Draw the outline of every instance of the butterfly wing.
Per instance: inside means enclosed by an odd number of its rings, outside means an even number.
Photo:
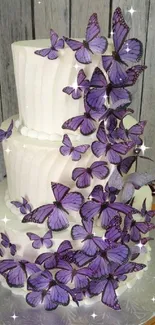
[[[48,228],[52,230],[57,231],[65,229],[69,226],[69,222],[66,214],[62,209],[55,207],[54,207],[53,211],[50,215],[48,219]]]
[[[107,256],[109,260],[119,264],[123,264],[124,263],[128,260],[129,252],[129,248],[127,246],[123,245],[119,245],[115,247],[108,250],[107,251]]]
[[[89,42],[95,38],[97,37],[100,32],[100,27],[98,22],[98,18],[96,13],[94,13],[94,15],[93,13],[89,19],[86,31],[86,41]]]
[[[20,266],[16,266],[16,267],[12,269],[8,272],[6,280],[8,284],[10,287],[14,287],[19,288],[24,287],[25,279],[26,281],[26,276],[24,272]]]
[[[91,57],[90,51],[86,48],[83,46],[78,50],[76,51],[75,56],[76,60],[81,63],[84,64],[88,64],[92,62]]]
[[[129,28],[125,21],[123,16],[122,13],[121,9],[119,7],[114,11],[112,25],[113,32],[113,36],[114,46],[117,53],[119,51],[127,36],[129,32]]]
[[[46,204],[48,205],[44,205],[35,209],[31,212],[29,214],[25,215],[22,221],[22,223],[30,222],[39,223],[43,223],[46,218],[52,213],[54,206],[51,204]]]
[[[128,76],[122,63],[119,62],[115,60],[114,59],[109,70],[109,73],[108,73],[110,81],[115,85],[119,85],[122,81],[123,84],[128,78]]]
[[[141,73],[148,67],[141,65],[135,65],[137,66],[133,66],[133,67],[128,69],[126,72],[128,77],[127,81],[126,81],[124,86],[126,87],[133,86],[136,82]]]
[[[2,239],[1,244],[6,248],[8,248],[10,244],[10,241],[7,235],[3,233],[1,233],[1,237]]]
[[[90,168],[91,168],[93,175],[97,177],[99,179],[105,179],[109,174],[109,169],[106,165],[107,163],[103,161],[96,161],[98,162],[94,162],[91,166]]]
[[[97,37],[95,38],[89,42],[89,47],[92,52],[95,53],[103,54],[106,51],[107,47],[107,43],[108,45],[106,38],[104,37]]]
[[[76,192],[73,192],[69,193],[63,198],[61,202],[63,207],[67,210],[69,209],[70,210],[75,211],[79,211],[79,210],[81,206],[84,202],[84,198],[81,193]]]
[[[62,126],[62,129],[68,129],[74,131],[76,131],[83,121],[84,120],[84,116],[81,115],[81,116],[74,117],[70,119],[67,120],[67,122],[66,120]]]
[[[70,155],[71,151],[72,145],[71,141],[68,135],[66,133],[63,137],[62,144],[63,142],[64,146],[61,146],[60,149],[59,148],[61,154],[65,156],[68,155]]]
[[[123,88],[119,88],[112,86],[109,96],[110,96],[111,104],[116,106],[114,107],[117,108],[121,106],[126,105],[126,106],[130,104],[131,102],[131,94],[128,90]]]
[[[44,48],[46,49],[36,50],[34,53],[43,57],[44,57],[48,56],[51,50],[50,48]]]
[[[58,50],[65,48],[64,47],[64,40],[61,38],[60,38],[55,45],[55,49]]]
[[[32,246],[34,247],[32,248],[39,249],[41,248],[43,243],[42,244],[41,238],[37,235],[33,233],[29,232],[28,231],[27,235],[32,242],[33,240]]]
[[[113,281],[111,280],[104,280],[107,282],[105,286],[104,291],[103,291],[101,300],[103,303],[109,307],[113,308],[115,310],[119,310],[121,309],[118,300],[115,290],[115,284],[113,279]]]
[[[16,250],[16,245],[14,244],[10,244],[10,252],[13,257],[16,253],[17,249]]]
[[[52,237],[52,233],[50,229],[49,231],[47,231],[45,235],[43,237],[43,245],[47,246],[45,247],[48,248],[52,247],[53,243],[51,239],[52,239],[53,235]]]
[[[10,137],[12,133],[13,125],[13,120],[11,120],[11,122],[9,126],[7,131],[6,132],[6,139]]]
[[[102,62],[103,68],[106,70],[104,71],[108,71],[110,67],[114,61],[113,56],[111,55],[105,55],[103,56],[102,57]]]
[[[94,120],[90,117],[86,118],[88,117],[84,117],[83,121],[80,126],[80,130],[81,134],[82,134],[86,136],[87,136],[95,132],[96,128],[96,126]]]
[[[143,47],[142,42],[134,38],[133,38],[131,39],[130,39],[125,42],[124,43],[118,53],[122,61],[137,62],[140,60],[143,54]]]
[[[83,45],[83,43],[82,42],[67,38],[68,37],[63,37],[67,45],[74,51],[79,50]]]
[[[37,292],[39,291],[35,291],[28,293],[26,296],[26,301],[31,307],[35,307],[39,305],[42,301],[42,293],[41,291]]]
[[[51,182],[51,185],[54,196],[56,200],[56,201],[60,202],[66,195],[69,191],[71,189],[68,187],[63,185],[63,184]]]

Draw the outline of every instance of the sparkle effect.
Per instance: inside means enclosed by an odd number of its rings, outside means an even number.
[[[10,317],[14,319],[15,322],[16,318],[18,318],[18,317],[15,313],[14,311],[14,314],[11,316]]]
[[[0,220],[3,221],[5,224],[9,221],[11,220],[7,218],[5,214],[5,217],[2,219]]]
[[[145,153],[145,150],[150,149],[150,147],[145,146],[144,141],[143,143],[140,147],[141,150],[144,156]]]
[[[8,155],[11,151],[9,148],[9,146],[6,150],[5,148],[5,151]]]
[[[111,37],[113,37],[114,33],[112,30],[110,33]]]
[[[93,314],[90,316],[95,319],[97,316],[94,311]]]
[[[151,300],[154,302],[155,302],[155,298],[154,296]]]
[[[134,10],[132,6],[131,7],[128,11],[131,15],[132,17],[133,15],[136,11],[137,10]]]
[[[73,67],[77,70],[81,68],[80,65],[78,65],[77,61]]]
[[[141,250],[144,245],[140,242],[135,246],[138,246],[140,249]]]

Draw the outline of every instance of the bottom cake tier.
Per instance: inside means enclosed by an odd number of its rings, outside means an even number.
[[[44,252],[51,252],[55,251],[63,240],[70,240],[71,243],[74,249],[77,249],[81,247],[81,242],[73,240],[70,233],[71,229],[74,224],[80,224],[80,216],[77,221],[70,215],[70,227],[64,230],[57,232],[53,232],[53,239],[54,243],[51,249],[47,250],[44,246],[40,249],[34,249],[31,242],[26,234],[28,232],[33,232],[39,236],[43,236],[46,230],[44,224],[40,225],[29,223],[24,224],[20,222],[24,216],[18,213],[18,209],[14,208],[14,213],[17,209],[17,214],[12,213],[9,208],[13,206],[7,201],[8,208],[6,207],[5,200],[7,197],[6,191],[7,189],[6,181],[3,181],[0,185],[0,204],[1,218],[0,222],[1,226],[1,232],[6,233],[11,241],[9,242],[16,244],[17,249],[17,253],[14,258],[15,260],[20,258],[32,262],[34,262],[38,255]],[[142,277],[144,269],[146,272],[148,263],[150,260],[150,252],[151,248],[148,242],[145,246],[146,250],[139,255],[135,262],[145,264],[147,267],[140,271],[135,273],[129,274],[127,280],[121,282],[120,286],[117,290],[117,296],[121,295],[127,288],[132,288],[136,281]],[[146,197],[146,203],[147,209],[150,209],[152,204],[152,196],[150,188],[148,186],[144,186],[139,190],[135,192],[134,208],[140,209],[141,205]],[[25,296],[27,292],[26,286],[22,288],[10,288],[14,294]],[[101,299],[100,295],[89,299],[91,298],[86,298],[79,304],[91,304],[96,302]],[[102,228],[95,226],[93,231],[99,236],[103,236],[104,232]],[[13,258],[10,254],[9,247],[5,252],[3,259]],[[3,285],[4,286],[9,287],[8,286],[4,278],[0,274],[0,279]],[[76,304],[71,301],[72,305],[76,306]],[[8,219],[8,222],[5,221]]]

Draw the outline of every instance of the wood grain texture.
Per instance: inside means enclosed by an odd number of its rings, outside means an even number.
[[[101,32],[103,36],[108,36],[109,24],[109,16],[110,4],[110,0],[102,1],[104,0],[71,0],[71,36],[74,37],[85,37],[85,33],[88,20],[91,14],[95,12],[98,14],[98,17],[101,28]]]
[[[114,11],[117,6],[121,7],[122,9],[123,15],[127,23],[131,29],[130,28],[129,38],[133,37],[139,39],[143,44],[143,55],[142,59],[137,63],[140,64],[144,64],[145,58],[146,41],[147,37],[148,17],[149,4],[149,0],[113,0],[112,7],[112,11]],[[134,109],[134,116],[138,121],[140,117],[141,103],[141,98],[143,82],[143,77],[142,74],[136,84],[131,88],[130,89],[133,99],[131,106],[132,109]],[[132,6],[135,11],[131,17],[131,15],[128,11]],[[154,4],[155,6],[155,1]]]
[[[6,172],[5,167],[3,153],[2,146],[0,143],[0,181],[4,179],[3,178]],[[0,88],[0,126],[2,122],[2,99],[1,86]]]
[[[1,0],[0,3],[0,65],[0,78],[2,98],[2,119],[5,119],[12,115],[18,111],[15,84],[13,69],[12,55],[11,50],[11,43],[15,41],[25,39],[32,38],[32,33],[31,10],[31,1],[29,0],[24,1],[20,0]]]
[[[150,149],[145,151],[145,155],[155,160],[155,0],[150,0],[150,12],[149,19],[147,43],[146,52],[146,58],[145,62],[148,68],[145,73],[144,82],[143,94],[142,98],[142,102],[141,119],[148,120],[147,125],[145,129],[145,136],[144,134],[145,145],[150,147]],[[155,162],[147,162],[140,160],[137,168],[141,171],[145,171],[144,170],[148,172],[155,173]]]
[[[34,0],[34,20],[35,38],[49,38],[49,32],[50,28],[54,29],[60,36],[69,36],[69,0]]]

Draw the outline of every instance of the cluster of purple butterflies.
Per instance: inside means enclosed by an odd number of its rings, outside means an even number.
[[[134,85],[140,74],[147,67],[139,65],[129,68],[127,63],[135,63],[141,59],[143,50],[141,42],[134,38],[126,40],[129,29],[122,15],[121,9],[117,8],[114,13],[112,25],[114,49],[111,55],[103,55],[107,48],[108,43],[105,37],[99,36],[100,28],[96,13],[90,17],[86,31],[86,38],[81,42],[64,37],[60,40],[54,30],[50,30],[51,47],[34,52],[51,60],[58,58],[58,51],[64,47],[64,41],[74,51],[76,60],[84,65],[92,62],[92,57],[95,53],[101,56],[104,73],[100,68],[96,67],[89,82],[83,68],[78,72],[76,86],[67,86],[62,90],[76,100],[83,97],[84,101],[84,114],[65,121],[62,128],[74,131],[79,129],[82,135],[87,136],[96,132],[96,139],[91,145],[87,144],[75,146],[67,134],[64,135],[60,152],[63,156],[71,156],[72,161],[79,161],[89,149],[97,159],[89,166],[75,168],[72,173],[72,177],[78,188],[84,188],[90,186],[92,178],[105,179],[109,176],[105,186],[98,185],[94,187],[86,201],[81,193],[70,191],[69,187],[59,183],[51,183],[54,199],[53,203],[46,204],[33,210],[31,206],[26,199],[22,197],[22,202],[12,201],[24,216],[22,222],[24,223],[31,222],[41,224],[47,221],[48,230],[43,237],[31,232],[26,233],[28,237],[32,242],[32,247],[37,250],[44,245],[47,249],[51,248],[54,242],[53,232],[63,230],[69,227],[68,215],[73,211],[78,211],[82,222],[73,226],[71,230],[71,236],[73,240],[80,241],[81,248],[75,250],[69,240],[65,240],[61,243],[56,251],[47,251],[38,256],[34,263],[21,259],[16,260],[10,259],[0,261],[0,274],[4,276],[10,287],[24,287],[25,283],[29,292],[26,297],[27,303],[33,307],[43,304],[46,310],[54,310],[60,305],[68,305],[71,298],[77,305],[86,297],[91,298],[100,294],[102,303],[118,311],[120,307],[116,291],[121,281],[125,281],[129,273],[140,271],[146,266],[135,261],[141,252],[137,244],[141,243],[144,245],[153,238],[146,235],[155,227],[151,219],[155,216],[155,211],[147,210],[145,199],[140,211],[134,208],[134,189],[139,189],[144,185],[153,183],[154,179],[151,175],[135,173],[127,175],[130,169],[139,157],[146,158],[141,155],[142,135],[147,121],[141,121],[128,129],[125,128],[124,118],[133,112],[128,106],[131,102],[131,95],[127,88]],[[10,252],[16,252],[15,247],[10,242],[6,235],[2,234],[2,246],[10,248]],[[100,236],[94,233],[94,225],[98,219],[104,234]],[[109,165],[114,164],[114,170],[110,176]],[[138,213],[142,218],[138,221],[134,217]]]

